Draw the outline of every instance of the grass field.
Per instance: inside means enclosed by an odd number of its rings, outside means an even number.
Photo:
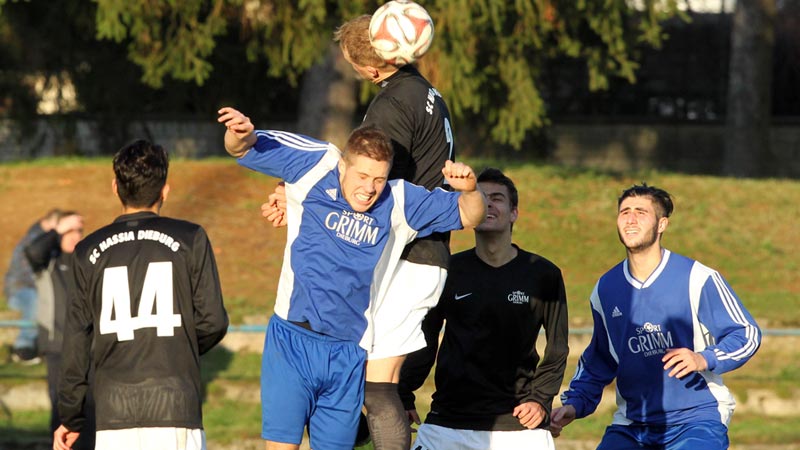
[[[787,180],[741,180],[652,172],[621,175],[536,165],[472,160],[476,168],[492,165],[502,168],[515,180],[520,191],[520,218],[514,229],[515,242],[524,248],[546,256],[562,268],[568,290],[570,322],[573,329],[591,326],[587,298],[598,276],[625,257],[615,231],[616,198],[622,189],[643,180],[672,192],[677,207],[663,241],[666,247],[718,269],[729,281],[763,328],[800,327],[800,285],[798,252],[800,248],[800,182]],[[171,193],[162,213],[198,222],[206,228],[215,249],[227,307],[234,324],[265,324],[272,310],[285,239],[285,229],[274,230],[260,218],[259,206],[276,181],[247,171],[226,158],[198,161],[173,161],[170,177]],[[36,162],[0,165],[0,272],[5,272],[13,247],[29,225],[43,212],[55,206],[84,213],[88,233],[111,221],[121,211],[110,189],[112,175],[110,159],[94,160],[50,159]],[[204,417],[210,439],[229,444],[241,439],[257,439],[259,419],[258,390],[259,356],[254,354],[216,351],[204,359],[204,376],[208,383]],[[799,347],[795,340],[772,339],[747,366],[726,376],[726,381],[743,400],[752,389],[768,388],[788,397],[800,386]],[[730,435],[734,443],[800,443],[796,416],[779,418],[747,413],[735,415]],[[0,435],[41,436],[47,425],[47,412],[0,411]],[[43,379],[43,369],[0,364],[0,386]],[[570,427],[570,438],[594,440],[609,421],[610,412],[604,412]],[[472,247],[472,233],[458,232],[453,235],[452,249],[458,251]],[[574,348],[566,378],[571,377],[575,359],[582,348]],[[0,313],[7,307],[0,301]]]
[[[587,300],[596,278],[625,257],[615,231],[616,199],[622,189],[642,180],[670,191],[675,197],[676,209],[664,239],[665,247],[716,268],[727,278],[762,327],[800,327],[800,259],[796,258],[800,247],[800,182],[783,180],[743,180],[650,172],[622,176],[546,166],[479,161],[470,161],[478,168],[491,164],[501,167],[515,180],[520,191],[520,217],[514,229],[514,240],[522,247],[546,256],[563,269],[568,294],[571,322],[574,327],[588,327],[590,318]],[[285,239],[285,229],[273,229],[261,219],[259,207],[276,181],[241,168],[228,158],[198,161],[173,161],[170,175],[171,193],[162,213],[201,223],[207,230],[215,249],[226,301],[234,323],[265,323],[272,310]],[[86,216],[88,233],[109,222],[121,211],[109,188],[112,175],[110,160],[70,160],[57,159],[0,166],[0,271],[5,272],[13,247],[32,221],[52,206],[78,210]],[[472,247],[471,232],[454,232],[452,246],[454,252]]]
[[[731,441],[738,449],[757,444],[785,445],[793,443],[800,446],[800,429],[796,426],[798,421],[797,413],[792,411],[787,415],[767,415],[752,410],[748,395],[755,390],[767,389],[789,397],[800,395],[796,390],[800,383],[800,367],[797,362],[800,358],[800,339],[771,337],[765,340],[765,346],[748,365],[725,376],[726,385],[733,391],[740,404],[731,423],[730,434]],[[209,440],[217,444],[229,446],[241,441],[258,440],[260,432],[260,406],[259,386],[260,354],[241,352],[233,353],[218,347],[203,358],[203,380],[205,385],[204,422]],[[49,413],[43,411],[0,411],[0,445],[10,439],[46,439]],[[565,432],[564,439],[586,441],[598,441],[614,410],[605,408],[591,416],[570,425]],[[0,364],[0,386],[6,386],[10,383],[24,383],[39,382],[44,389],[45,375],[43,366],[25,367],[12,364]],[[430,395],[435,390],[430,376],[426,383],[417,393],[417,406],[422,417],[428,412]],[[566,373],[568,379],[574,371],[577,355],[582,348],[572,353]],[[5,360],[5,355],[0,352],[0,360]]]

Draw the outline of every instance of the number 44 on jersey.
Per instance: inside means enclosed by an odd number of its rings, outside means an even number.
[[[136,318],[131,316],[131,302],[127,266],[105,268],[103,277],[102,298],[102,307],[100,316],[99,329],[100,334],[108,334],[117,333],[117,341],[128,341],[134,339],[134,331],[145,328],[156,328],[158,336],[173,336],[175,327],[181,327],[181,315],[173,313],[173,287],[172,262],[155,262],[149,264],[146,274]]]

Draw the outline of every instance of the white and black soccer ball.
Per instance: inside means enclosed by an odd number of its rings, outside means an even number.
[[[388,63],[399,66],[413,62],[423,56],[430,47],[433,40],[434,30],[433,21],[425,9],[418,4],[408,0],[392,0],[378,8],[371,18],[369,29],[369,35],[371,44],[378,54],[382,58]]]

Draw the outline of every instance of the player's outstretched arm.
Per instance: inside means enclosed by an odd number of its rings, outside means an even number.
[[[226,132],[224,140],[226,151],[232,156],[239,158],[245,155],[255,144],[257,139],[254,132],[255,128],[249,118],[239,111],[230,107],[224,107],[217,111],[219,115],[217,120],[226,126]]]
[[[486,217],[486,201],[482,193],[478,188],[477,183],[477,178],[471,167],[465,164],[454,162],[447,160],[442,172],[449,185],[461,194],[458,201],[461,221],[464,228],[473,228],[480,224]]]

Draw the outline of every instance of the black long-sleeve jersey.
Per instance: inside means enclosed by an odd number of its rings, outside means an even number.
[[[74,254],[76,288],[68,305],[58,409],[64,425],[71,430],[80,430],[84,420],[81,409],[86,392],[90,358],[95,367],[94,391],[98,430],[152,427],[202,428],[200,356],[219,342],[227,332],[228,318],[224,306],[213,250],[203,228],[193,223],[159,216],[148,211],[120,216],[111,224],[91,234],[79,243]]]
[[[429,312],[423,323],[428,346],[409,355],[402,368],[399,390],[406,409],[414,409],[414,391],[423,384],[436,358],[439,332],[445,319],[446,324],[435,373],[436,389],[426,423],[457,429],[507,431],[525,429],[511,413],[517,405],[531,400],[541,404],[547,412],[547,417],[539,427],[547,428],[553,399],[560,389],[568,354],[568,325],[566,295],[561,271],[557,266],[540,256],[519,249],[515,259],[496,269],[479,259],[474,249],[453,255],[445,288],[437,306]],[[541,329],[545,331],[547,344],[542,358],[536,351],[536,341]]]
[[[439,92],[411,65],[405,65],[381,83],[381,90],[369,105],[363,123],[375,125],[384,131],[392,140],[394,152],[393,164],[389,176],[390,180],[400,178],[432,190],[438,187],[444,187],[444,178],[441,171],[447,159],[454,160],[455,151],[449,111]],[[411,242],[406,248],[401,258],[415,263],[447,267],[449,258],[449,233],[440,233]]]

